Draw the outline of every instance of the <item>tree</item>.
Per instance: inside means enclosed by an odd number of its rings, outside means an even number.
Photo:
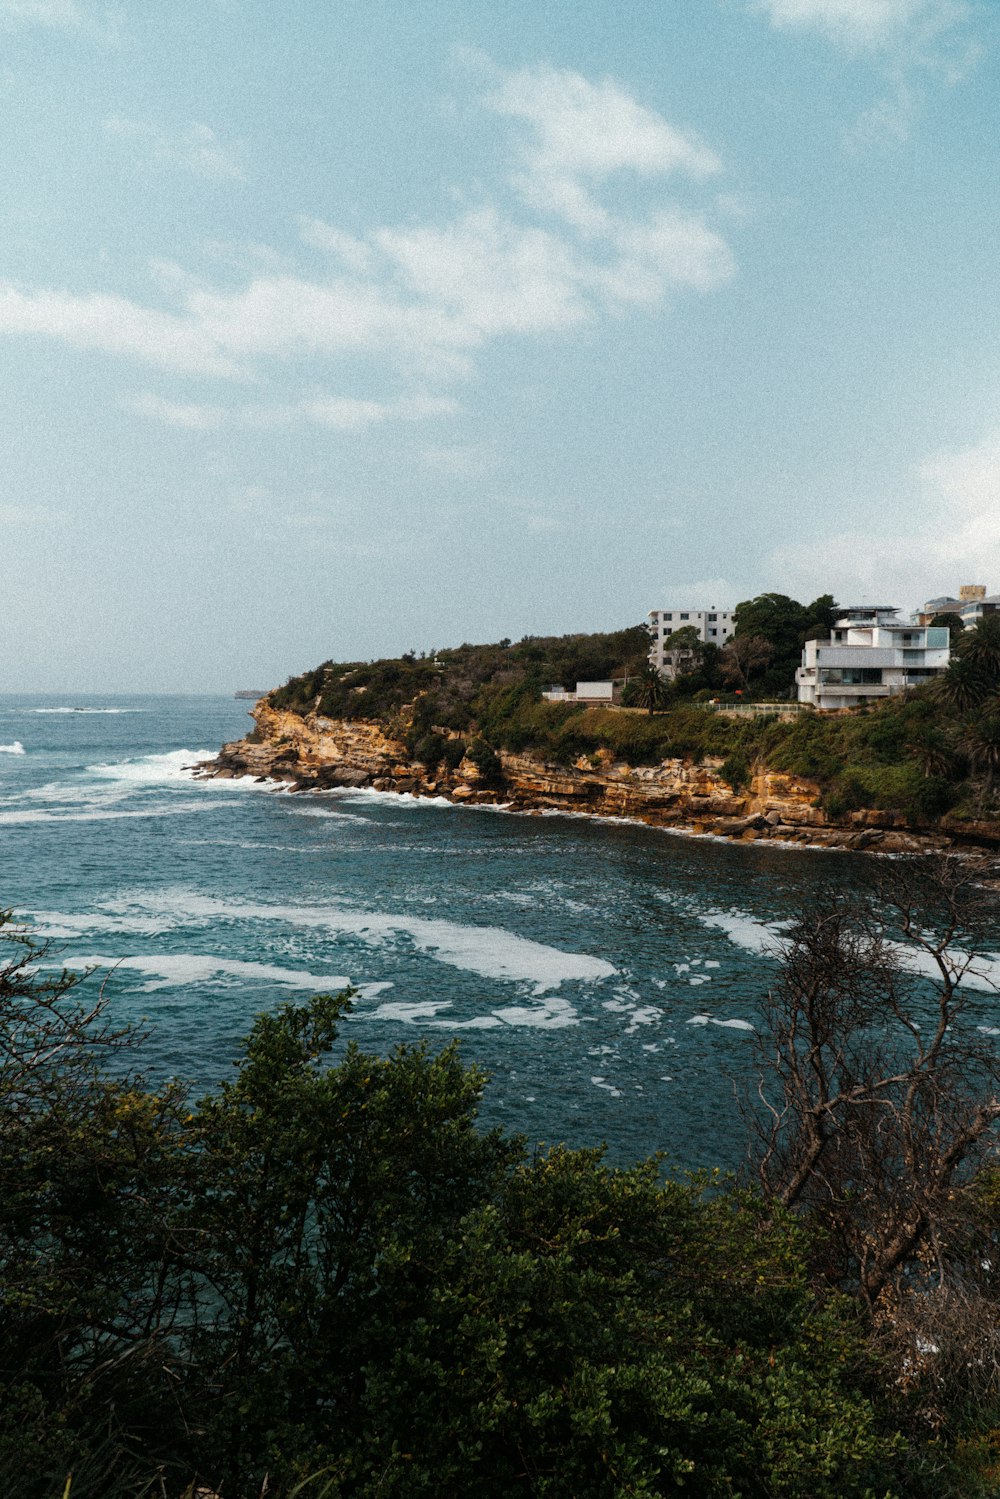
[[[752,678],[769,664],[774,654],[774,647],[761,635],[735,636],[727,642],[721,653],[720,668],[724,680],[745,690],[750,690]]]
[[[779,977],[767,996],[762,1027],[753,1041],[758,1067],[757,1106],[746,1105],[757,1139],[756,1171],[764,1193],[787,1210],[806,1210],[826,1234],[827,1275],[842,1286],[857,1284],[868,1306],[932,1270],[939,1283],[949,1274],[947,1246],[958,1200],[991,1150],[994,1126],[1000,1118],[1000,1059],[992,1042],[977,1029],[973,995],[987,980],[989,898],[980,885],[984,871],[973,862],[930,857],[888,871],[869,894],[831,893],[796,920],[783,944]]]
[[[1000,614],[985,614],[974,628],[963,634],[959,647],[960,658],[979,672],[991,688],[1000,684]]]
[[[75,1494],[97,1496],[140,1492],[142,1478],[168,1459],[174,1394],[170,1368],[183,1291],[177,1278],[174,1232],[182,1181],[177,1144],[182,1127],[183,1093],[176,1086],[154,1092],[124,1067],[133,1033],[108,1021],[106,989],[87,989],[75,975],[51,966],[52,951],[4,913],[0,920],[0,1060],[0,1489],[8,1495],[61,1492],[66,1470],[74,1470]],[[134,1451],[133,1433],[148,1426],[147,1449],[140,1459]]]
[[[955,771],[955,751],[952,739],[933,723],[921,722],[912,730],[906,742],[905,753],[912,760],[918,764],[925,779],[949,778]]]
[[[645,708],[650,716],[668,706],[670,699],[670,689],[657,669],[653,665],[648,665],[636,675],[629,684],[629,705],[641,708]]]
[[[802,646],[808,638],[827,637],[836,618],[838,608],[831,594],[823,594],[808,606],[780,593],[766,593],[738,604],[734,612],[735,627],[734,638],[760,637],[772,648],[764,689],[775,692],[788,692],[793,685],[795,672],[800,663]]]
[[[973,658],[963,653],[952,657],[945,671],[935,678],[931,686],[932,695],[949,709],[962,713],[975,709],[990,692],[990,681],[982,666]]]
[[[965,623],[961,616],[948,610],[934,616],[930,622],[932,627],[946,627],[949,631],[951,648],[954,649],[960,640],[965,629]]]

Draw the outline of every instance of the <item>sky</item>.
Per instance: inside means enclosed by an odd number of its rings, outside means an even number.
[[[973,581],[1000,592],[1000,0],[417,0],[0,0],[0,691],[217,692],[269,687],[327,658],[354,660],[496,638],[626,627],[657,607],[725,607],[764,591],[911,607]]]

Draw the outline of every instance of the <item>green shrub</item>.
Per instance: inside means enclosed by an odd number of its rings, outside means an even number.
[[[485,783],[495,785],[502,783],[503,779],[502,762],[493,747],[480,736],[472,742],[467,751],[468,757]]]
[[[750,767],[746,758],[743,754],[737,752],[729,757],[722,766],[719,773],[722,779],[730,786],[733,791],[737,792],[749,783],[751,775]]]

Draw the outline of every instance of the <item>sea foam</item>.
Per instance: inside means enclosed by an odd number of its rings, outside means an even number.
[[[539,996],[565,982],[595,983],[617,976],[615,968],[605,960],[588,954],[569,952],[523,937],[504,928],[462,924],[445,920],[326,906],[268,905],[245,901],[229,901],[177,888],[171,891],[136,897],[142,904],[181,918],[181,922],[226,920],[278,922],[297,927],[349,934],[374,947],[404,936],[416,950],[437,961],[481,977],[530,984]]]
[[[16,740],[8,744],[0,744],[0,753],[4,753],[14,755],[24,755],[26,752],[23,745],[20,741]]]
[[[350,979],[339,975],[322,975],[265,964],[198,954],[155,954],[112,958],[100,955],[73,955],[67,962],[67,967],[133,970],[150,978],[142,987],[142,992],[150,992],[164,988],[197,983],[215,986],[254,981],[319,992],[340,991],[350,985]]]

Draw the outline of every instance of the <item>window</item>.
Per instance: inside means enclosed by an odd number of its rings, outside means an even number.
[[[689,614],[684,612],[683,612],[678,615],[681,620],[685,620],[689,619]]]
[[[715,622],[717,619],[717,613],[709,613],[707,617],[710,622]]]
[[[708,633],[712,636],[716,636],[718,632],[716,628],[710,626]]]
[[[673,632],[671,627],[664,627],[663,633],[665,637],[669,637]]]

